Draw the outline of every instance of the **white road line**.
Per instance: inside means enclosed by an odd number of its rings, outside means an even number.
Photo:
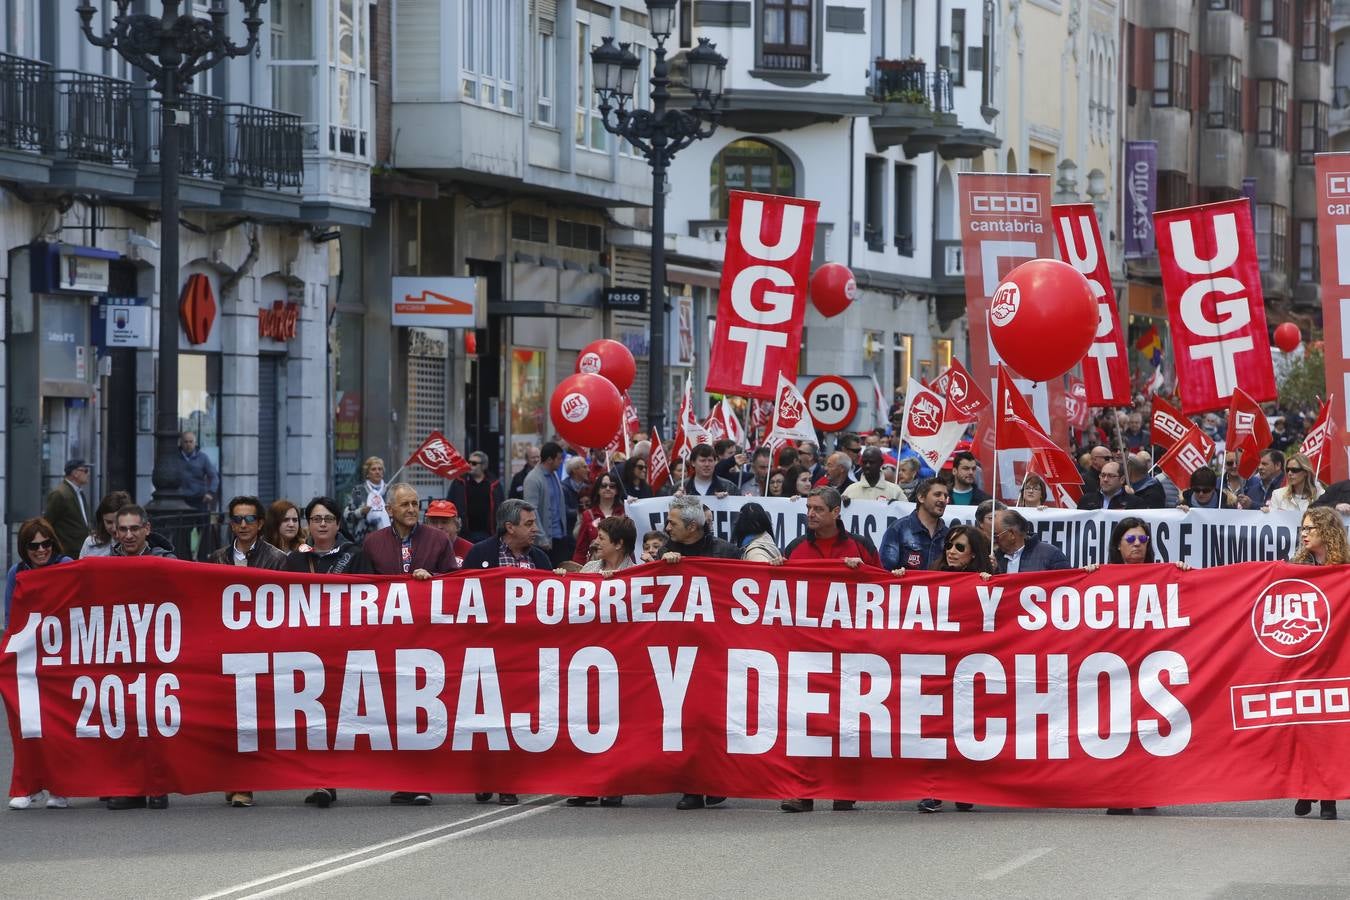
[[[1003,865],[984,873],[979,876],[982,881],[995,881],[1053,851],[1054,847],[1042,847],[1027,852],[1011,860]]]
[[[213,900],[234,895],[245,897],[267,897],[307,884],[323,880],[338,873],[400,856],[460,837],[492,828],[504,823],[534,815],[554,807],[557,802],[526,810],[522,808],[550,799],[546,797],[527,802],[513,809],[498,807],[470,817],[417,831],[243,883],[201,896],[196,900]],[[364,860],[359,861],[260,893],[250,894],[241,893],[257,888],[379,851],[391,847],[397,848]],[[492,821],[464,829],[466,824],[496,815]],[[407,847],[397,847],[411,841],[415,843]]]

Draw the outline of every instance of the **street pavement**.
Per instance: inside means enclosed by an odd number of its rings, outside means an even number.
[[[720,808],[679,813],[671,796],[627,798],[622,808],[567,808],[557,796],[522,796],[519,807],[476,804],[471,796],[439,796],[430,808],[390,807],[385,793],[340,791],[339,803],[325,811],[304,806],[300,791],[261,794],[254,809],[227,809],[221,795],[173,796],[169,810],[109,812],[94,800],[74,800],[67,810],[0,811],[0,898],[234,898],[279,896],[340,898],[505,897],[749,897],[989,897],[1350,898],[1350,822],[1293,818],[1290,800],[1164,809],[1131,817],[1107,817],[1099,810],[1018,810],[1001,808],[919,814],[912,803],[864,803],[856,812],[831,812],[827,801],[808,814],[784,815],[773,801],[733,799]],[[7,776],[12,761],[8,733],[0,724],[0,771]]]

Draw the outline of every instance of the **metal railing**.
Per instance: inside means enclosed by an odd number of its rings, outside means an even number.
[[[255,187],[297,191],[302,187],[304,178],[304,129],[299,116],[244,104],[229,104],[225,106],[229,129],[229,150],[228,173],[232,180]]]
[[[945,67],[938,67],[931,73],[930,90],[932,98],[933,110],[938,113],[951,113],[954,108],[950,70]]]
[[[884,102],[905,103],[924,106],[937,113],[951,113],[954,108],[950,70],[945,67],[937,67],[930,73],[922,60],[894,60],[876,59],[873,64],[871,94],[874,99]]]
[[[53,145],[52,105],[50,101],[51,81],[51,69],[46,63],[6,54],[0,54],[0,147],[37,153],[51,152]]]
[[[124,80],[81,72],[59,70],[53,73],[56,93],[56,131],[57,149],[69,158],[123,166],[131,165],[133,155],[132,84]]]
[[[185,92],[179,99],[177,106],[186,116],[186,124],[179,125],[179,162],[181,176],[213,181],[222,181],[225,175],[226,143],[226,126],[223,101],[214,97]],[[147,107],[151,152],[147,161],[159,161],[162,116],[160,98],[151,92],[141,91],[140,96]]]

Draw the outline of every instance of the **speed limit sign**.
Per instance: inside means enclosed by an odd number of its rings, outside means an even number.
[[[813,379],[803,392],[811,416],[817,428],[823,431],[841,431],[856,417],[858,410],[858,397],[853,387],[845,378],[833,375],[824,375]]]

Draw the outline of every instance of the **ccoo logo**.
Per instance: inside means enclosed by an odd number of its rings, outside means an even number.
[[[1252,628],[1258,642],[1268,653],[1280,658],[1296,658],[1311,652],[1321,645],[1330,627],[1331,611],[1326,595],[1315,585],[1301,579],[1286,579],[1272,583],[1259,593],[1252,611]]]
[[[566,395],[561,402],[560,409],[563,416],[568,422],[577,423],[586,418],[589,412],[589,401],[582,393],[573,392]]]

